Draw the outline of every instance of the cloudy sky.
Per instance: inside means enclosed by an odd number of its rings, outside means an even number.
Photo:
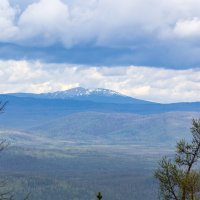
[[[111,89],[138,98],[160,102],[195,101],[200,101],[200,0],[194,0],[83,0],[0,0],[0,93],[15,92],[45,92],[68,89],[74,87],[80,86],[89,88],[100,87]]]

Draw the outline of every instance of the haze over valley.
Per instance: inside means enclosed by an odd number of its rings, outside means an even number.
[[[132,98],[121,94],[117,92],[105,89],[96,89],[90,90],[82,88],[74,88],[67,91],[37,94],[29,93],[20,93],[4,94],[0,95],[3,102],[8,101],[4,112],[1,116],[0,133],[2,138],[9,142],[9,146],[1,155],[2,164],[0,168],[2,173],[6,173],[10,186],[16,190],[19,197],[24,193],[19,191],[29,190],[33,193],[32,199],[52,198],[63,199],[64,197],[72,199],[80,198],[84,200],[93,199],[96,191],[100,190],[103,192],[106,199],[122,199],[123,196],[127,199],[134,197],[134,199],[141,199],[141,190],[145,190],[144,198],[155,199],[156,194],[156,186],[153,176],[153,171],[159,159],[164,155],[172,155],[176,141],[183,138],[190,139],[190,127],[192,118],[198,118],[200,110],[200,103],[196,102],[185,103],[165,104],[156,103]],[[24,183],[33,184],[38,184],[35,188],[28,186]],[[85,191],[83,197],[79,196]],[[13,185],[18,180],[19,184]]]

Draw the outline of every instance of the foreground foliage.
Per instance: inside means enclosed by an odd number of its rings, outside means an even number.
[[[159,162],[159,167],[155,173],[155,177],[159,180],[160,188],[160,198],[166,200],[193,200],[200,199],[200,172],[194,167],[200,157],[200,119],[192,120],[192,126],[191,130],[192,136],[192,141],[189,143],[184,140],[180,140],[177,144],[176,150],[176,154],[174,159],[170,159],[165,157]]]

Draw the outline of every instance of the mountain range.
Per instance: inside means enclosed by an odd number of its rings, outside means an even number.
[[[65,141],[99,143],[119,143],[124,142],[141,144],[142,143],[155,145],[156,144],[164,144],[175,143],[178,138],[187,136],[192,118],[198,118],[200,110],[200,102],[162,104],[141,100],[126,96],[114,91],[106,89],[85,89],[80,87],[68,90],[51,93],[43,93],[39,94],[27,93],[22,93],[0,94],[1,101],[9,101],[4,114],[0,116],[0,129],[10,133],[8,135],[12,140],[13,136],[17,142],[16,136],[25,141],[29,142],[27,135],[38,137],[44,137],[49,139]],[[24,138],[24,133],[26,133],[26,138]],[[16,130],[18,134],[16,135]],[[20,133],[22,133],[20,138]]]
[[[101,88],[93,89],[86,89],[81,87],[77,87],[68,90],[49,93],[42,93],[38,94],[28,93],[12,93],[7,95],[12,95],[18,97],[29,97],[33,98],[52,99],[61,99],[70,100],[89,101],[107,103],[119,103],[123,104],[126,103],[143,104],[147,104],[152,103],[147,101],[137,99],[124,95],[121,94],[112,90],[105,89]]]

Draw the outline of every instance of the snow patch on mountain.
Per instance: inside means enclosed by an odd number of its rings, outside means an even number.
[[[124,95],[123,95],[117,92],[107,89],[100,88],[94,89],[87,89],[80,87],[76,87],[78,88],[74,88],[64,91],[60,91],[52,93],[50,93],[44,94],[50,97],[51,95],[52,99],[54,97],[60,97],[58,98],[64,97],[62,98],[70,97],[74,97],[89,96],[93,95],[104,96],[126,96]]]

